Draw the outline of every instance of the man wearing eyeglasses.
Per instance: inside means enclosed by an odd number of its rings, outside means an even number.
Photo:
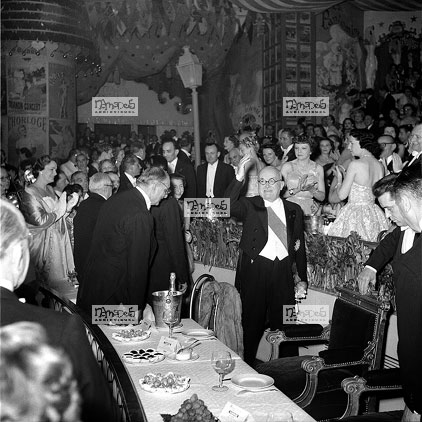
[[[415,165],[421,166],[422,144],[422,124],[417,124],[414,128],[409,138],[408,146],[408,150],[412,157],[405,165],[402,169]]]
[[[303,213],[298,205],[280,198],[280,193],[284,186],[280,173],[276,168],[269,166],[261,170],[258,177],[259,189],[259,196],[238,198],[251,161],[250,156],[245,155],[240,162],[236,177],[226,191],[225,196],[230,198],[230,214],[243,222],[243,230],[240,245],[242,255],[239,259],[239,263],[236,275],[236,286],[240,293],[242,304],[242,324],[244,332],[244,360],[250,364],[254,363],[258,346],[268,319],[271,329],[281,328],[283,324],[283,305],[295,305],[295,288],[307,292],[306,256],[304,240]],[[285,354],[280,349],[280,355]]]
[[[383,135],[378,138],[377,142],[381,149],[380,161],[383,165],[385,170],[385,174],[396,173],[400,172],[402,166],[402,162],[400,157],[395,151],[397,147],[396,141],[389,135]]]
[[[112,196],[102,206],[95,226],[90,249],[86,262],[78,293],[77,304],[91,314],[91,305],[138,305],[141,317],[145,306],[150,270],[150,265],[156,249],[156,240],[154,234],[154,221],[150,211],[151,206],[158,205],[162,199],[168,195],[170,187],[170,178],[164,169],[153,167],[144,171],[137,180],[136,187]]]

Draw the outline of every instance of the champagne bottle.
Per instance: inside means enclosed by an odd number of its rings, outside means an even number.
[[[169,293],[172,294],[174,293],[172,292],[176,292],[176,274],[173,272],[170,273],[170,278]]]

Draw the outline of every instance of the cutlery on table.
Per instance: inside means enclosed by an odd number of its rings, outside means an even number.
[[[181,354],[180,352],[181,352],[188,349],[192,349],[200,344],[202,344],[198,341],[200,340],[197,340],[187,346],[183,347],[176,352],[176,355]]]

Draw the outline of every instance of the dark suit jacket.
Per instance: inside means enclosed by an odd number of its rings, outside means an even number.
[[[292,161],[295,159],[296,159],[295,151],[294,147],[290,149],[287,155],[288,159],[287,158],[287,162]],[[284,158],[284,153],[283,156]]]
[[[178,158],[191,164],[192,164],[192,162],[190,158],[183,149],[180,149],[178,154]]]
[[[103,206],[100,211],[94,232],[90,252],[84,270],[84,275],[78,293],[77,304],[90,313],[93,304],[111,304],[138,305],[140,310],[145,308],[150,265],[155,252],[156,246],[153,217],[147,209],[144,197],[136,187],[111,197]]]
[[[239,198],[239,194],[242,187],[242,183],[234,179],[226,191],[225,196],[230,198],[230,214],[243,222],[243,228],[241,240],[239,246],[251,259],[256,259],[266,244],[268,239],[268,214],[263,200],[260,196]],[[307,282],[307,266],[304,236],[303,217],[303,213],[301,209],[297,204],[284,200],[283,203],[286,215],[286,222],[289,258],[291,268],[295,263],[298,274],[302,281]]]
[[[53,346],[63,348],[70,358],[74,369],[82,401],[82,419],[86,422],[91,422],[97,420],[113,422],[112,399],[105,379],[95,358],[87,337],[83,323],[79,316],[55,311],[32,305],[21,303],[15,294],[1,286],[0,291],[1,312],[0,325],[5,326],[16,322],[27,321],[38,323],[45,328],[49,341]]]
[[[422,262],[422,237],[414,241],[413,247],[406,254],[401,253],[404,232],[397,228],[385,237],[380,243],[366,263],[378,271],[387,263],[392,260],[393,276],[396,292],[395,298],[397,310],[398,335],[399,339],[398,354],[405,401],[408,407],[418,413],[422,413],[422,391],[420,387],[420,381],[422,377],[422,366],[415,364],[420,358],[420,352],[422,348]]]
[[[146,147],[146,153],[148,157],[152,156],[153,155],[161,155],[162,153],[162,149],[161,145],[158,141],[154,144],[148,144]]]
[[[149,298],[152,292],[160,290],[167,290],[169,285],[169,277],[171,272],[176,272],[177,283],[188,283],[189,279],[189,266],[187,258],[184,234],[184,225],[183,216],[178,201],[174,198],[170,197],[162,200],[158,206],[151,207],[151,213],[154,218],[155,226],[155,234],[157,242],[157,250],[152,263],[150,274]]]
[[[373,96],[372,96],[367,100],[365,108],[365,113],[370,115],[375,119],[373,120],[378,120],[379,116],[379,105],[377,99]]]
[[[393,96],[389,93],[387,93],[387,94],[383,100],[381,105],[381,109],[380,111],[384,118],[388,120],[389,118],[389,114],[390,110],[396,108],[396,102]]]
[[[100,195],[91,192],[88,198],[82,202],[78,209],[75,217],[73,221],[74,225],[74,258],[76,271],[78,274],[78,279],[82,281],[84,265],[90,249],[93,234],[96,222],[101,208],[106,201],[105,198]]]
[[[133,185],[129,179],[124,172],[125,171],[121,171],[120,176],[120,185],[118,190],[117,193],[121,193],[122,192],[133,188]]]
[[[192,163],[188,162],[184,160],[178,159],[176,165],[175,172],[182,174],[185,178],[186,182],[186,185],[184,193],[184,198],[196,198],[196,177],[194,168]]]
[[[227,188],[235,176],[234,170],[232,166],[225,163],[218,159],[218,162],[214,181],[213,192],[215,198],[222,198]],[[208,166],[208,163],[200,165],[197,169],[197,198],[206,198],[206,182]]]

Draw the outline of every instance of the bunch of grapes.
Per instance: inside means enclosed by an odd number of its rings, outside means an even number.
[[[182,404],[177,414],[171,417],[171,422],[214,422],[215,418],[214,417],[202,400],[198,398],[197,394],[193,394],[190,399],[185,400]]]

